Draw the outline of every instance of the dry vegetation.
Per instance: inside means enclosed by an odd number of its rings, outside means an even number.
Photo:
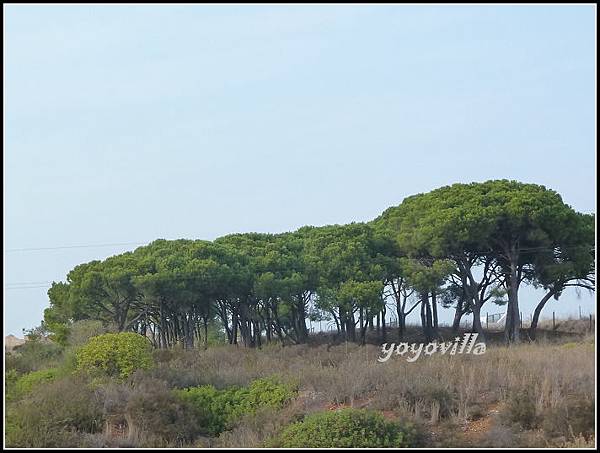
[[[537,342],[508,347],[492,342],[484,355],[441,356],[422,357],[413,364],[393,355],[385,364],[376,361],[380,348],[372,343],[362,347],[349,343],[331,345],[315,344],[288,347],[272,346],[258,350],[225,346],[199,350],[157,350],[153,353],[156,365],[150,370],[138,371],[126,381],[96,382],[93,393],[88,394],[78,380],[70,377],[38,389],[35,396],[24,400],[19,410],[40,418],[39,407],[48,408],[50,415],[58,417],[57,395],[71,395],[61,405],[90,419],[103,419],[103,424],[81,434],[75,425],[52,432],[52,426],[38,428],[43,441],[20,439],[21,445],[113,447],[155,446],[256,447],[268,445],[290,424],[312,413],[350,407],[376,410],[389,420],[401,422],[409,421],[418,428],[418,446],[445,447],[592,447],[595,442],[595,369],[594,360],[595,345],[593,336],[572,333],[564,337],[553,332],[541,337]],[[211,384],[219,389],[247,385],[259,378],[273,376],[298,388],[298,396],[282,408],[262,408],[254,414],[241,417],[235,424],[218,436],[207,437],[192,413],[174,399],[172,389]],[[86,398],[94,401],[93,405],[86,404]]]
[[[301,390],[300,398],[282,413],[266,414],[259,420],[252,418],[241,423],[234,431],[221,436],[217,444],[225,446],[258,446],[289,419],[307,412],[336,409],[344,406],[376,409],[388,417],[417,419],[429,433],[425,443],[434,446],[453,446],[470,445],[474,442],[482,446],[543,446],[590,440],[594,433],[594,342],[589,338],[578,342],[558,343],[545,342],[512,347],[492,346],[484,356],[434,356],[411,363],[394,356],[386,364],[375,361],[380,349],[374,346],[358,347],[354,345],[320,346],[303,346],[256,351],[223,347],[198,353],[174,352],[153,373],[155,377],[168,381],[173,386],[185,386],[209,383],[219,386],[247,383],[256,378],[275,374],[299,381]],[[483,417],[488,418],[492,407],[499,412],[486,431],[474,434],[467,432],[471,422]]]

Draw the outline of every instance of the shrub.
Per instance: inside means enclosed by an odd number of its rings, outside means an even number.
[[[41,370],[28,373],[20,377],[15,384],[15,390],[18,396],[23,396],[32,392],[31,391],[42,383],[54,380],[58,375],[58,369],[54,368],[48,368],[50,369]]]
[[[23,344],[15,347],[11,353],[6,353],[5,369],[13,369],[20,373],[26,373],[56,365],[60,361],[63,351],[62,347],[54,343],[45,341],[36,340],[34,341],[27,341]]]
[[[221,433],[216,440],[216,445],[210,445],[220,448],[259,448],[264,447],[266,442],[275,437],[287,426],[291,423],[298,421],[302,419],[303,409],[300,405],[289,405],[283,408],[263,407],[257,409],[254,413],[241,416],[236,422],[232,429]],[[195,447],[202,447],[202,444],[196,444]]]
[[[293,398],[297,390],[296,388],[282,383],[274,378],[266,378],[252,381],[248,387],[245,400],[248,408],[261,407],[281,407],[288,401]]]
[[[107,329],[100,320],[81,320],[75,322],[70,325],[67,340],[68,345],[78,347],[88,342],[92,338],[107,333]]]
[[[208,385],[181,390],[174,390],[173,394],[181,400],[189,403],[198,408],[203,408],[208,412],[208,417],[206,429],[209,434],[215,435],[224,430],[227,419],[226,409],[228,402],[232,400],[232,396],[238,389],[233,389],[226,391],[219,391],[213,386]]]
[[[76,354],[77,369],[87,371],[100,372],[110,376],[118,376],[124,379],[137,369],[149,369],[152,365],[152,358],[151,345],[146,338],[138,334],[130,332],[109,333],[91,338],[88,343],[80,348]]]
[[[18,402],[7,407],[6,444],[11,447],[77,447],[81,433],[94,433],[101,429],[103,420],[101,403],[94,391],[90,389],[88,382],[77,376],[70,376],[63,379],[59,379],[38,387],[34,392]]]
[[[555,446],[561,448],[581,448],[592,449],[596,448],[594,436],[591,436],[587,438],[581,435],[577,436],[570,440],[563,442]]]
[[[595,411],[595,404],[593,399],[580,397],[575,399],[568,399],[558,406],[544,412],[541,427],[548,436],[569,438],[579,436],[588,437],[594,433]]]
[[[311,448],[356,448],[411,447],[416,445],[416,432],[414,427],[407,423],[402,425],[385,420],[382,415],[368,410],[344,409],[339,411],[329,412],[319,412],[306,417],[303,421],[295,423],[287,427],[272,444],[286,448],[306,447]]]
[[[523,428],[527,429],[531,429],[537,426],[539,420],[537,415],[535,397],[532,391],[528,390],[523,390],[513,393],[508,399],[504,415],[508,420],[510,422],[517,424]]]
[[[173,391],[183,401],[188,401],[198,408],[205,408],[207,412],[207,433],[215,435],[231,427],[232,423],[242,415],[254,413],[258,408],[265,407],[277,408],[282,406],[295,395],[295,389],[274,379],[259,379],[254,381],[247,387],[233,387],[223,390],[217,390],[214,386],[208,385]]]
[[[127,403],[125,410],[130,430],[136,431],[138,436],[143,438],[145,446],[160,446],[174,442],[178,444],[191,441],[197,436],[207,431],[207,417],[203,408],[195,406],[188,401],[180,399],[170,391],[164,382],[152,379],[147,379],[137,384]]]
[[[17,382],[19,378],[19,374],[15,369],[5,370],[5,394],[7,399],[9,399],[13,396],[15,387]]]

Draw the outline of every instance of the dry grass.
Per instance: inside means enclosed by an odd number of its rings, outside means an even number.
[[[553,322],[551,317],[541,318],[538,324],[538,327],[542,332],[547,331],[554,331],[566,333],[584,335],[593,333],[595,328],[595,318],[593,315],[590,322],[590,318],[585,318],[581,319],[577,317],[570,317],[557,319]]]
[[[207,350],[180,350],[155,351],[156,368],[137,372],[127,383],[109,382],[99,388],[104,420],[110,420],[114,416],[126,416],[129,431],[126,437],[116,436],[107,430],[73,440],[82,446],[127,447],[185,446],[190,447],[260,447],[276,436],[284,427],[310,413],[347,407],[375,409],[391,420],[409,419],[418,424],[425,434],[424,444],[431,447],[564,447],[587,448],[595,444],[595,348],[594,337],[582,333],[542,336],[535,342],[505,348],[500,341],[491,341],[484,355],[431,355],[408,363],[404,357],[392,355],[386,363],[376,361],[381,348],[373,343],[362,347],[350,343],[289,346],[270,345],[257,349],[229,346],[214,347]],[[185,410],[172,397],[170,389],[210,384],[220,389],[234,385],[244,386],[256,379],[275,375],[298,386],[298,397],[282,409],[265,409],[239,420],[233,428],[216,438],[203,437]],[[147,412],[155,410],[155,417],[147,417]],[[164,409],[154,408],[158,400]]]
[[[379,347],[372,345],[361,347],[349,343],[333,345],[270,346],[257,350],[226,346],[213,348],[206,351],[180,351],[160,352],[163,356],[159,367],[150,373],[155,377],[166,380],[173,387],[207,384],[223,387],[231,385],[245,385],[255,378],[275,375],[300,384],[302,411],[325,410],[345,406],[377,409],[394,417],[412,417],[433,427],[446,425],[461,426],[486,415],[487,408],[500,402],[504,410],[500,421],[482,439],[490,445],[504,445],[507,441],[522,442],[522,430],[546,429],[542,436],[525,442],[541,446],[590,438],[589,424],[580,420],[568,409],[584,400],[593,402],[595,392],[594,381],[594,339],[578,337],[577,342],[559,343],[553,340],[522,344],[514,347],[490,346],[484,355],[441,356],[435,354],[410,363],[401,357],[392,356],[385,364],[377,362]],[[228,446],[257,446],[294,415],[280,416],[265,413],[263,423],[253,420],[245,420],[238,429],[224,435],[221,443]],[[575,432],[568,436],[564,433],[571,421],[586,432]],[[593,403],[590,412],[582,417],[593,417]],[[511,435],[495,434],[509,430]]]

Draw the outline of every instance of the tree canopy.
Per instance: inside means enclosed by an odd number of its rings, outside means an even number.
[[[508,300],[506,341],[519,341],[519,288],[523,283],[542,288],[549,294],[546,300],[560,297],[565,288],[573,286],[594,290],[594,215],[576,212],[554,191],[538,185],[496,179],[482,183],[456,184],[406,198],[400,205],[388,209],[371,222],[317,227],[307,226],[292,232],[275,234],[259,233],[230,234],[212,241],[160,239],[129,252],[98,261],[81,264],[69,272],[64,282],[54,282],[48,292],[50,307],[45,311],[43,326],[60,342],[66,339],[70,324],[84,319],[98,320],[117,331],[133,331],[149,337],[156,347],[208,345],[209,329],[223,329],[229,343],[254,347],[266,342],[301,343],[308,340],[307,320],[329,320],[346,339],[364,342],[366,329],[381,323],[385,337],[385,314],[390,302],[396,309],[400,338],[407,314],[420,307],[424,334],[431,339],[438,337],[437,305],[455,306],[455,328],[463,315],[473,313],[473,329],[483,335],[480,319],[482,304]]]

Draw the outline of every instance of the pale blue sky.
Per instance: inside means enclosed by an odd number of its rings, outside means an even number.
[[[157,238],[212,238],[232,232],[292,230],[300,226],[369,220],[407,196],[452,183],[507,178],[543,184],[560,192],[567,203],[584,212],[595,212],[595,8],[591,6],[185,6],[5,6],[5,97],[5,249],[150,241]],[[74,265],[133,248],[124,246],[5,253],[5,283],[61,281]],[[5,289],[5,333],[21,334],[21,329],[38,325],[47,304],[46,288]],[[593,311],[593,298],[567,293],[561,302],[553,302],[547,310],[575,314],[581,304],[585,313]],[[522,294],[523,313],[530,313],[538,294],[529,291]]]

